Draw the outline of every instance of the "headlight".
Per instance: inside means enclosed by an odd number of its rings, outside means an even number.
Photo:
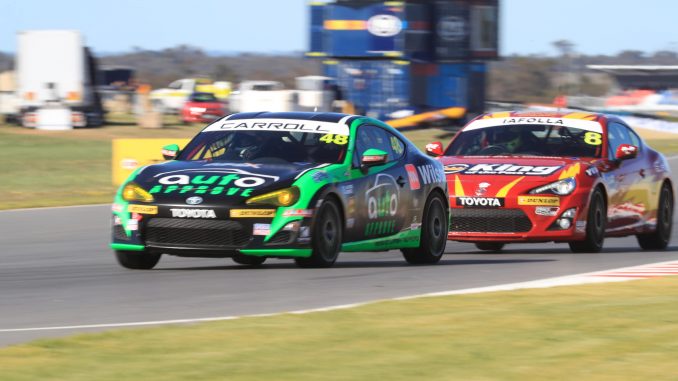
[[[263,204],[267,205],[284,206],[289,206],[295,204],[299,197],[299,188],[295,187],[288,188],[276,191],[253,197],[247,200],[245,204],[252,205],[259,205]]]
[[[567,195],[572,193],[576,187],[576,182],[574,178],[566,178],[546,185],[535,188],[528,192],[530,194],[536,194],[549,193],[559,195]]]
[[[135,183],[127,183],[123,189],[122,194],[122,198],[127,201],[153,202],[154,200],[153,196],[148,192]]]

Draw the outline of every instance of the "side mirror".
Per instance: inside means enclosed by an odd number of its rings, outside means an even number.
[[[627,144],[622,144],[616,148],[615,157],[618,160],[626,160],[631,159],[636,157],[638,153],[638,147],[633,145]]]
[[[363,154],[361,158],[361,165],[363,168],[367,168],[378,165],[385,164],[388,156],[387,152],[375,148],[371,148],[366,150]]]
[[[172,160],[176,159],[176,158],[180,152],[179,146],[176,144],[171,144],[163,147],[161,152],[164,159],[168,160]]]
[[[441,142],[437,141],[437,142],[430,143],[425,146],[425,150],[428,155],[434,157],[438,157],[443,155],[443,146]]]

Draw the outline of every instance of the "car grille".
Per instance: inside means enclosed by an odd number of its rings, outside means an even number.
[[[122,225],[114,225],[113,228],[113,235],[114,239],[119,240],[128,240],[130,239],[126,234]]]
[[[522,232],[526,232],[532,229],[532,223],[522,210],[518,209],[457,208],[451,209],[450,224],[450,231],[455,232],[499,232],[503,233]]]
[[[276,234],[273,238],[268,241],[267,244],[271,245],[275,245],[288,244],[292,237],[292,235],[290,231],[280,231],[280,232]]]
[[[243,247],[248,243],[251,237],[251,229],[246,229],[241,223],[233,221],[195,219],[190,220],[171,218],[152,218],[145,224],[145,243],[150,246],[173,247],[183,247],[213,249],[223,248],[228,249]]]

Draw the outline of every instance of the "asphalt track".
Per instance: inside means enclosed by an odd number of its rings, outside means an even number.
[[[110,206],[89,206],[7,211],[0,213],[0,347],[37,339],[108,329],[114,324],[270,313],[317,308],[433,292],[505,284],[678,259],[678,244],[674,243],[668,250],[660,252],[641,252],[634,237],[606,239],[604,252],[597,254],[571,254],[567,245],[550,243],[510,245],[501,254],[483,254],[470,244],[448,243],[445,257],[436,266],[408,266],[398,251],[383,253],[342,253],[334,267],[329,269],[299,269],[289,260],[268,260],[262,268],[249,268],[234,264],[230,259],[195,259],[164,256],[156,268],[150,271],[134,271],[120,268],[108,246],[110,235]],[[105,325],[101,327],[53,329],[49,327],[76,327],[84,325]]]

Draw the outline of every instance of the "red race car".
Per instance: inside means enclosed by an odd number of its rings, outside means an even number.
[[[478,116],[459,131],[445,150],[440,142],[427,144],[426,150],[429,155],[438,157],[444,166],[450,193],[451,210],[449,240],[472,242],[481,250],[499,251],[508,242],[568,242],[572,252],[600,252],[605,237],[636,235],[640,246],[647,250],[661,250],[667,247],[671,235],[674,195],[669,166],[663,155],[649,147],[625,122],[616,117],[582,112],[564,113],[551,112],[541,113],[500,112]]]
[[[193,92],[184,104],[181,113],[183,123],[209,123],[219,118],[224,116],[226,112],[222,103],[218,101],[214,94],[203,92]]]

